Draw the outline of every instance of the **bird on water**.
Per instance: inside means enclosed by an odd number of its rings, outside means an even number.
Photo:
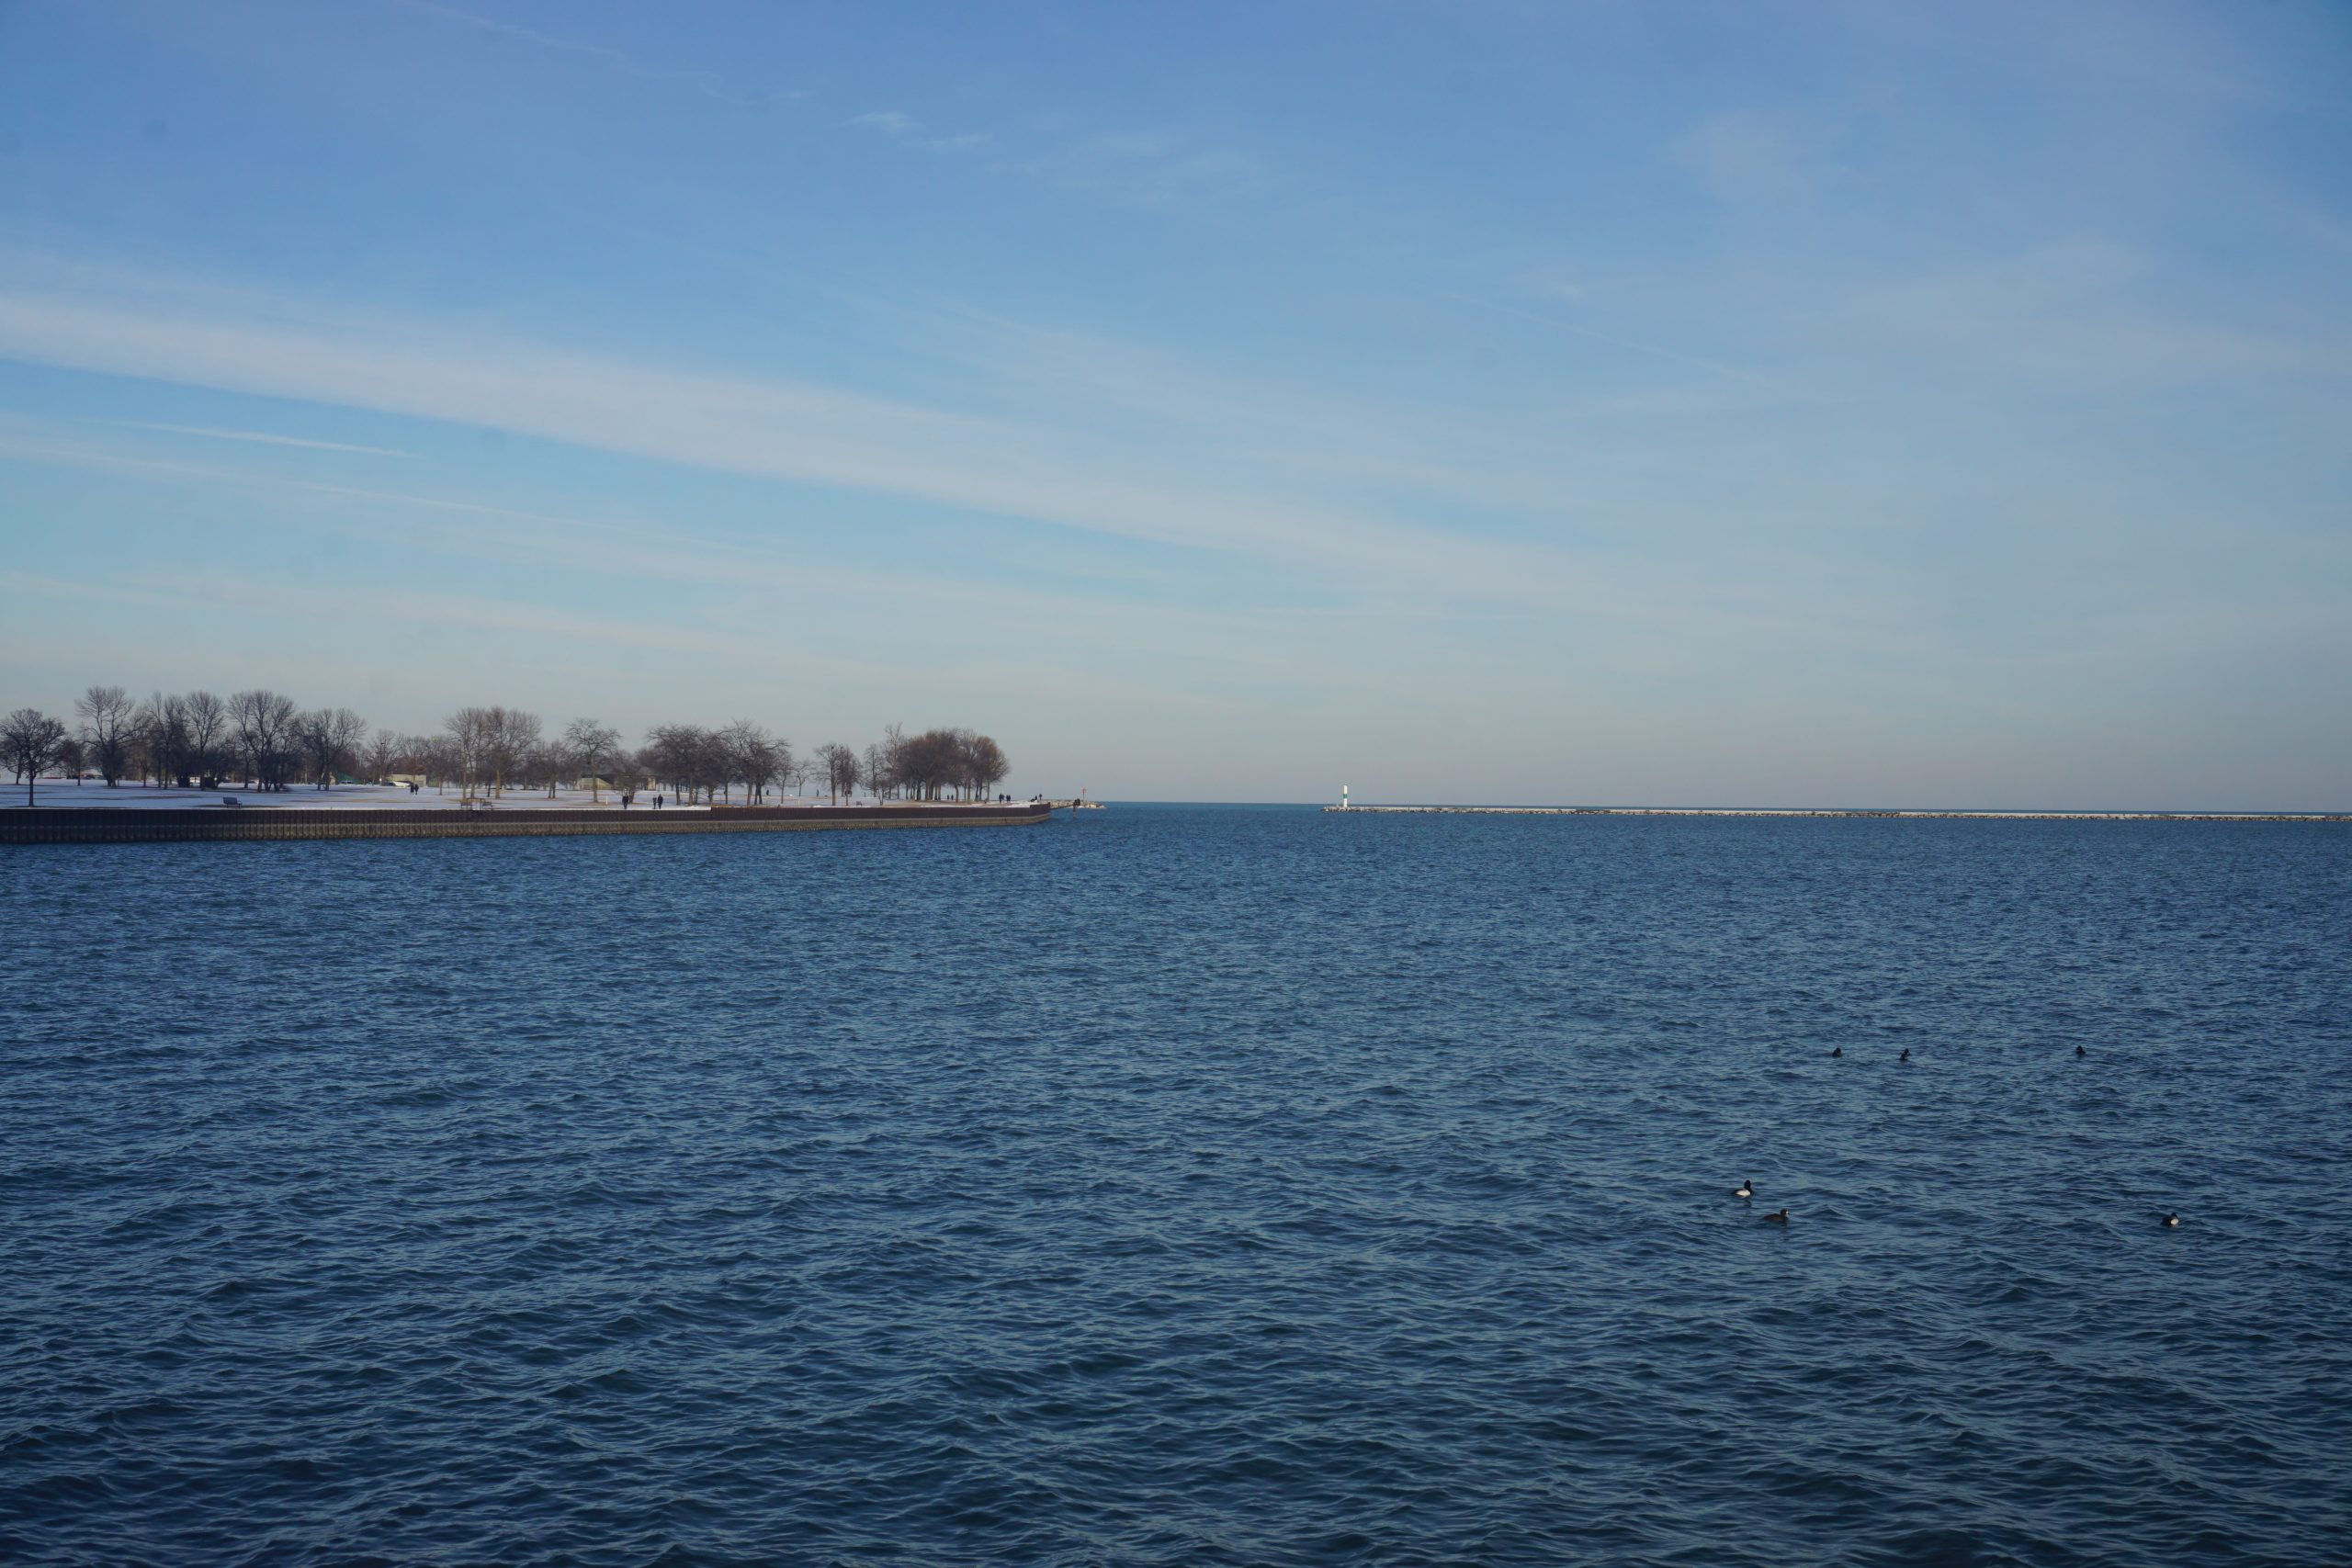
[[[1772,1223],[1785,1224],[1789,1223],[1789,1213],[1786,1207],[1775,1213],[1767,1214],[1763,1217],[1765,1223]]]
[[[1833,1047],[1833,1051],[1829,1054],[1833,1057],[1843,1057],[1842,1046]]]
[[[2079,1058],[2083,1057],[2086,1055],[2086,1049],[2082,1045],[2078,1043],[2075,1050],[2075,1055]]]
[[[1753,1195],[1751,1184],[1744,1179],[1738,1188],[1735,1190],[1734,1196],[1740,1199],[1750,1199]]]
[[[1899,1060],[1903,1062],[1907,1062],[1911,1060],[1911,1054],[1908,1048],[1905,1048],[1902,1052]]]
[[[2180,1223],[2179,1217],[2177,1213],[2167,1213],[2163,1218],[2161,1224],[2167,1228],[2177,1228]]]

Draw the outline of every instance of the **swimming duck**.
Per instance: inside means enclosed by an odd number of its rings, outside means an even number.
[[[1735,1190],[1734,1196],[1740,1199],[1747,1199],[1752,1198],[1753,1194],[1750,1183],[1744,1179],[1740,1185]]]
[[[2075,1049],[2075,1055],[2079,1058],[2083,1057],[2086,1055],[2086,1050],[2082,1044],[2078,1044]]]
[[[1789,1223],[1788,1210],[1784,1208],[1775,1213],[1767,1214],[1764,1218],[1765,1223],[1773,1223],[1784,1224]]]
[[[1843,1057],[1842,1046],[1834,1047],[1830,1055],[1833,1057]]]
[[[1911,1054],[1908,1048],[1905,1048],[1902,1052],[1899,1060],[1903,1062],[1908,1062],[1911,1058]]]
[[[2180,1224],[2179,1217],[2177,1213],[2168,1213],[2163,1217],[2162,1224],[2165,1228],[2176,1228]]]

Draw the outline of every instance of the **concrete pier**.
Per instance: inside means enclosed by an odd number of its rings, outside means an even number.
[[[1039,801],[1010,804],[891,804],[862,806],[719,807],[679,809],[560,809],[311,807],[270,806],[163,807],[41,807],[0,809],[0,844],[453,838],[682,834],[1039,825],[1051,818],[1053,803]]]

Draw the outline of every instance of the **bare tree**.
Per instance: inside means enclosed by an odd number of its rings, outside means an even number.
[[[749,719],[737,719],[715,731],[713,735],[718,773],[718,782],[726,797],[731,799],[731,784],[738,781],[745,783],[748,801],[753,795],[749,774],[758,765],[752,757],[766,742],[765,730]]]
[[[885,728],[883,738],[879,745],[881,755],[879,770],[871,770],[894,795],[902,795],[914,785],[909,771],[911,742],[899,724],[892,723]]]
[[[673,795],[676,791],[679,778],[690,766],[687,757],[692,747],[698,743],[699,731],[689,726],[658,726],[649,731],[645,743],[638,752],[638,760],[647,773],[650,785],[658,791],[665,783]]]
[[[878,804],[884,798],[891,782],[889,771],[889,753],[882,744],[877,742],[867,746],[864,754],[862,770],[865,783]]]
[[[764,757],[764,770],[757,794],[760,799],[765,799],[772,788],[778,791],[790,790],[796,786],[796,781],[805,765],[786,738],[775,737],[771,750]]]
[[[143,777],[151,772],[156,783],[187,785],[189,780],[191,743],[187,698],[156,693],[141,707],[133,721],[137,748],[141,754]]]
[[[198,689],[182,697],[188,750],[187,764],[201,782],[209,784],[222,765],[220,752],[229,733],[229,717],[226,705],[211,693]]]
[[[699,743],[688,752],[689,770],[686,780],[690,802],[698,787],[707,805],[730,775],[729,761],[723,740],[716,731],[697,728],[695,732]]]
[[[919,799],[937,800],[951,793],[965,798],[982,796],[1007,774],[1010,765],[997,742],[968,728],[937,728],[909,738],[893,728],[885,742],[891,780]]]
[[[542,726],[538,716],[523,710],[494,707],[490,710],[493,719],[488,742],[488,754],[493,774],[493,796],[503,789],[506,777],[538,743]]]
[[[723,768],[722,756],[714,736],[707,728],[690,726],[671,750],[673,791],[682,787],[686,803],[693,804],[707,790],[716,792]]]
[[[170,745],[164,723],[154,701],[138,705],[125,727],[126,773],[144,786],[150,786],[168,768]]]
[[[331,782],[334,761],[333,713],[328,708],[298,713],[293,724],[293,740],[303,765],[303,774],[313,787],[326,788]]]
[[[983,798],[988,798],[1009,773],[1009,760],[996,741],[985,735],[971,735],[966,745],[967,769],[973,785]]]
[[[561,742],[571,758],[591,780],[592,801],[599,801],[602,779],[618,751],[620,737],[616,729],[600,724],[593,718],[575,718],[565,729]]]
[[[548,798],[554,799],[559,790],[575,774],[572,754],[560,739],[538,741],[526,752],[521,765],[523,781],[536,788],[544,788]]]
[[[34,805],[34,780],[56,761],[68,737],[65,725],[28,706],[11,713],[0,725],[0,752],[27,784],[27,806]]]
[[[389,729],[379,728],[368,742],[360,757],[364,771],[370,782],[378,784],[388,783],[394,773],[409,771],[401,766],[406,750],[406,739]]]
[[[444,737],[447,762],[461,784],[461,793],[469,795],[486,769],[491,736],[497,721],[492,717],[494,710],[475,706],[460,707],[445,720]]]
[[[763,728],[748,719],[737,719],[718,733],[717,739],[727,774],[745,784],[749,802],[763,798],[769,787],[792,771],[793,760],[789,742],[772,736]]]
[[[636,795],[646,784],[647,771],[636,753],[617,752],[609,765],[611,780],[625,807],[632,803]]]
[[[248,780],[264,790],[284,791],[295,759],[294,727],[299,711],[291,699],[264,689],[234,694],[228,705],[229,720],[238,747],[246,762]]]
[[[459,777],[462,771],[457,747],[447,735],[411,737],[412,753],[415,765],[426,773],[437,793],[443,792],[451,781]]]
[[[657,779],[664,780],[691,804],[698,793],[715,790],[728,771],[723,744],[712,732],[693,725],[659,726],[650,732],[641,758]]]
[[[308,767],[311,780],[320,789],[332,789],[336,773],[347,770],[356,761],[355,751],[367,731],[364,719],[348,708],[323,708],[301,715],[295,724],[296,738]]]
[[[541,728],[539,717],[526,711],[495,705],[462,707],[445,720],[445,732],[466,791],[488,781],[493,796],[503,792],[510,776],[524,765],[525,760],[539,742]]]
[[[81,737],[90,761],[96,766],[107,787],[114,787],[126,770],[135,706],[123,687],[93,685],[75,703],[75,712],[83,721]]]
[[[859,780],[860,766],[857,753],[847,746],[835,742],[821,746],[817,752],[817,761],[826,782],[832,803],[838,805],[842,795],[854,792]]]
[[[955,730],[932,729],[902,741],[896,773],[916,799],[932,800],[940,799],[944,792],[958,785],[964,775],[961,742]]]
[[[644,777],[646,787],[650,788],[660,778],[658,750],[650,734],[647,742],[623,759],[624,763],[634,767]]]

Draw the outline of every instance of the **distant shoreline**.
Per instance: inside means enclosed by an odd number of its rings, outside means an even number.
[[[2352,823],[2352,813],[2007,810],[1618,807],[1523,807],[1352,804],[1326,806],[1324,812],[1341,815],[1383,814],[1865,818],[2110,821],[2291,822]]]

